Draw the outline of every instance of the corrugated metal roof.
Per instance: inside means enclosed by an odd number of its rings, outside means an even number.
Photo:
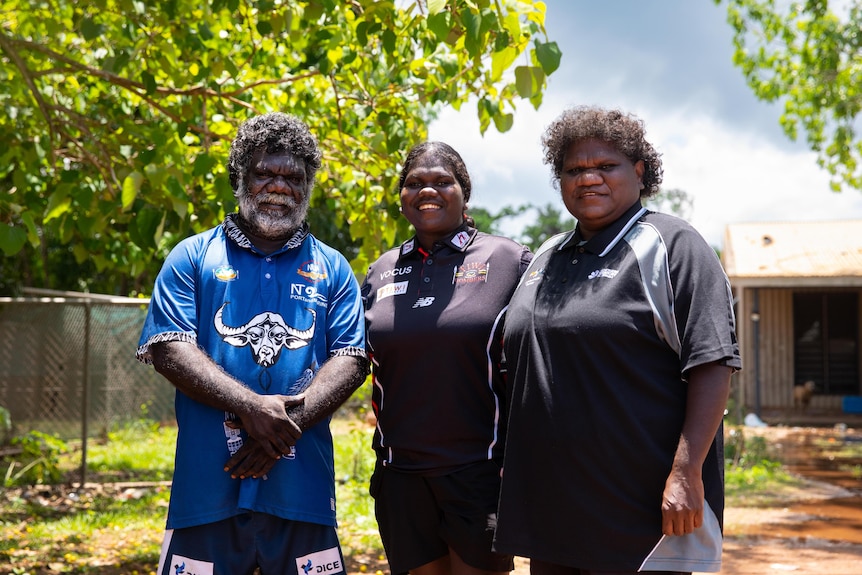
[[[726,228],[722,259],[729,278],[772,278],[817,277],[829,278],[846,277],[862,277],[862,220],[802,222],[773,222],[729,224]]]

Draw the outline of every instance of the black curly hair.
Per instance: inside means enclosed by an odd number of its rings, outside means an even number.
[[[405,179],[416,161],[427,154],[433,155],[437,159],[451,171],[461,187],[465,203],[469,200],[472,187],[470,177],[464,161],[458,152],[447,143],[436,141],[424,141],[411,148],[406,157],[400,175],[398,185],[398,193],[403,188]]]
[[[304,160],[308,187],[306,192],[310,192],[314,184],[314,177],[321,164],[321,154],[317,140],[304,122],[294,116],[279,112],[274,112],[252,117],[241,124],[231,145],[227,164],[231,186],[234,191],[234,195],[238,196],[245,191],[245,179],[255,152],[264,147],[268,153],[286,151]]]
[[[644,199],[659,192],[663,174],[661,155],[646,139],[644,122],[635,116],[616,109],[607,109],[595,106],[578,106],[566,110],[548,126],[542,138],[545,164],[551,165],[554,185],[558,190],[564,156],[572,143],[588,139],[597,139],[611,144],[632,162],[644,161],[643,186],[640,195]]]

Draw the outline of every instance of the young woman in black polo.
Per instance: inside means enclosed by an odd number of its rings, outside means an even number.
[[[415,146],[408,154],[400,178],[401,211],[415,229],[415,237],[385,253],[370,266],[362,289],[366,311],[367,339],[373,367],[373,407],[378,421],[373,443],[378,462],[371,483],[378,523],[392,574],[437,575],[473,575],[509,572],[513,567],[512,556],[492,552],[506,423],[501,360],[501,318],[511,294],[532,256],[529,249],[513,241],[477,231],[466,212],[471,189],[470,177],[459,154],[445,143],[427,142]]]

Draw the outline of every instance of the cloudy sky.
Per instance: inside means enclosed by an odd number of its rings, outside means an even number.
[[[862,218],[862,192],[851,190],[836,193],[830,191],[828,174],[819,168],[803,143],[791,143],[779,128],[780,107],[757,101],[732,63],[732,31],[725,21],[725,8],[707,0],[547,0],[547,34],[560,45],[563,56],[560,68],[550,79],[543,105],[536,112],[529,103],[520,103],[512,130],[501,135],[492,127],[481,137],[474,105],[465,105],[460,112],[446,110],[430,127],[430,138],[446,141],[462,153],[474,182],[472,204],[495,211],[506,205],[551,203],[566,213],[557,191],[551,186],[549,169],[542,161],[540,137],[544,129],[564,108],[587,103],[620,108],[644,119],[649,140],[663,155],[664,189],[682,188],[695,201],[690,220],[712,246],[721,247],[725,226],[730,223],[768,221],[821,221]],[[516,236],[533,215],[506,224],[505,232]]]

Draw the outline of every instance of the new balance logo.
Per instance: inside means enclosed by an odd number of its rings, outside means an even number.
[[[434,297],[423,297],[416,300],[412,307],[413,309],[425,307],[432,305],[435,299]]]

